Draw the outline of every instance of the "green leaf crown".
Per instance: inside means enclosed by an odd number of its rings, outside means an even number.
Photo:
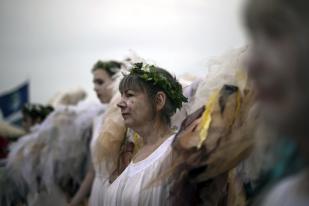
[[[177,82],[173,84],[167,77],[157,71],[156,66],[142,63],[135,63],[130,71],[130,75],[135,75],[147,82],[150,82],[160,87],[166,94],[169,97],[176,107],[175,112],[182,107],[182,103],[188,101],[186,97],[183,95],[182,88],[181,84]]]

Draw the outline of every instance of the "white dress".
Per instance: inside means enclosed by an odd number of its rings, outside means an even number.
[[[96,196],[96,200],[91,199],[90,204],[92,206],[104,205],[105,206],[145,206],[143,205],[152,206],[160,206],[169,205],[168,202],[169,189],[167,181],[160,181],[154,182],[164,167],[163,165],[169,165],[171,160],[170,151],[171,153],[171,145],[174,135],[166,140],[151,154],[145,159],[136,163],[131,162],[119,177],[110,185],[108,175],[104,176],[101,172],[101,176],[97,176],[94,183],[92,197]]]
[[[107,172],[102,170],[102,167],[99,166],[95,164],[93,164],[95,172],[95,178],[93,182],[90,199],[89,201],[89,205],[94,206],[101,206],[103,203],[103,196],[104,192],[108,186],[109,185],[108,178],[108,174]],[[104,118],[104,114],[102,114],[94,120],[93,136],[91,142],[91,150],[93,151],[95,148],[96,143],[99,137],[101,126]]]

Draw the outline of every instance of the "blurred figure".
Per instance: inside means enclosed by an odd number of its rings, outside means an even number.
[[[80,102],[86,99],[87,95],[86,91],[85,91],[81,88],[75,88],[69,90],[60,92],[58,93],[53,97],[51,99],[48,103],[48,104],[53,106],[55,108],[61,106],[68,106],[73,105],[75,106]]]
[[[94,90],[96,93],[99,100],[104,104],[109,103],[112,98],[114,93],[113,88],[114,85],[112,84],[116,77],[115,75],[117,74],[122,66],[122,63],[115,61],[110,61],[106,62],[98,61],[94,66],[92,70],[93,76]]]
[[[296,143],[296,151],[299,153],[304,165],[301,171],[288,178],[284,178],[280,183],[270,190],[270,192],[262,201],[261,205],[278,206],[276,205],[295,206],[309,205],[309,173],[307,169],[307,165],[309,154],[309,124],[308,120],[309,110],[309,60],[308,56],[309,50],[309,12],[309,2],[304,0],[250,0],[246,9],[246,24],[251,41],[251,55],[249,58],[248,67],[249,75],[254,85],[257,95],[257,99],[261,113],[265,120],[267,125],[278,131],[281,137],[290,137],[291,141]],[[294,166],[292,164],[286,166],[290,168]],[[273,168],[282,170],[282,164],[279,168]],[[293,159],[293,163],[299,160]]]
[[[32,128],[33,128],[37,125],[42,123],[45,119],[54,109],[53,107],[49,106],[44,106],[40,104],[25,104],[22,110],[23,119],[22,120],[22,126],[26,132],[30,132]]]
[[[111,100],[114,94],[114,83],[118,76],[120,70],[122,66],[123,66],[121,62],[113,61],[106,61],[104,62],[99,60],[92,68],[93,79],[94,89],[98,98],[102,104],[108,104]],[[101,176],[97,170],[97,175],[91,162],[88,171],[78,191],[70,201],[70,206],[76,206],[82,204],[86,199],[90,193],[95,176],[96,175]],[[93,149],[95,142],[99,136],[100,132],[101,125],[103,121],[105,112],[94,118],[93,128],[92,143],[91,149]],[[101,180],[96,180],[97,183]]]
[[[18,202],[33,206],[40,205],[48,206],[61,205],[67,205],[69,200],[71,205],[81,205],[89,194],[91,187],[94,174],[91,163],[90,152],[90,144],[92,136],[98,135],[101,119],[105,110],[105,105],[89,101],[80,101],[84,96],[82,91],[77,91],[64,96],[67,101],[57,101],[62,103],[57,106],[54,112],[50,114],[51,108],[40,105],[26,105],[24,109],[24,125],[27,129],[29,133],[12,145],[9,154],[7,164],[3,171],[3,177],[0,181],[0,188],[8,188],[5,190],[0,190],[0,205],[13,205]],[[100,62],[99,66],[95,66],[93,70],[97,93],[102,103],[108,103],[113,90],[113,86],[108,85],[113,83],[120,69],[121,63]]]
[[[193,97],[190,101],[188,110],[190,115],[183,121],[172,145],[175,159],[172,170],[174,170],[174,184],[172,185],[171,194],[172,205],[178,206],[197,205],[236,205],[241,206],[246,204],[246,202],[243,191],[238,182],[238,177],[235,167],[247,158],[251,152],[253,144],[253,137],[254,127],[257,121],[251,110],[253,103],[253,92],[250,86],[243,64],[244,58],[247,54],[247,48],[246,47],[235,50],[232,50],[210,62],[207,76],[201,80]]]
[[[1,160],[7,157],[7,155],[9,151],[9,143],[24,135],[25,133],[25,131],[10,124],[4,121],[1,121],[0,119],[0,168],[1,166]]]

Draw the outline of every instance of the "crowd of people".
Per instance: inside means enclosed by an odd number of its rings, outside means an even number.
[[[23,113],[26,134],[11,146],[6,165],[0,174],[0,204],[5,206],[18,205],[58,205],[75,206],[79,205],[104,206],[222,205],[234,206],[251,205],[280,206],[295,206],[309,205],[309,192],[307,163],[308,157],[307,117],[309,100],[309,76],[307,52],[309,48],[308,30],[309,26],[309,3],[303,0],[250,0],[246,3],[244,18],[250,41],[246,47],[230,51],[208,65],[206,77],[190,79],[176,77],[167,70],[139,58],[129,58],[123,61],[97,61],[92,69],[94,89],[101,104],[90,103],[84,100],[85,94],[74,95],[74,101],[63,100],[49,106],[35,105],[25,105]]]

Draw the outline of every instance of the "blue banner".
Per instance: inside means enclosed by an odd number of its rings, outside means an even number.
[[[22,115],[21,111],[24,104],[28,103],[29,101],[29,82],[25,82],[25,83],[12,90],[0,95],[0,110],[3,119],[11,123],[17,123],[21,121]]]

